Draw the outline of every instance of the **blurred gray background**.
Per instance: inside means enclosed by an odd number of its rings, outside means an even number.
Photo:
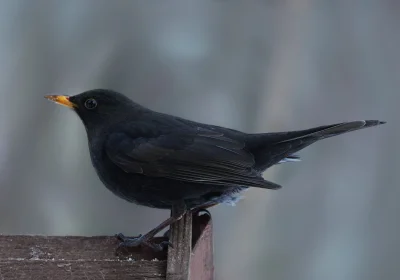
[[[100,183],[90,163],[84,127],[76,115],[43,99],[44,94],[73,94],[93,88],[109,88],[125,93],[141,104],[156,110],[207,123],[225,126],[249,132],[260,132],[301,129],[348,120],[379,119],[389,121],[386,125],[348,134],[317,143],[301,152],[303,163],[275,166],[265,173],[265,177],[284,186],[280,191],[250,190],[236,207],[219,206],[212,209],[215,226],[216,280],[292,280],[351,280],[400,279],[400,238],[399,199],[400,135],[398,130],[400,94],[400,2],[392,0],[319,1],[315,0],[257,1],[136,1],[122,0],[108,1],[64,0],[32,1],[2,0],[0,6],[0,231],[4,234],[33,234],[110,235],[120,232],[133,235],[147,231],[168,216],[168,212],[129,204],[113,195]]]

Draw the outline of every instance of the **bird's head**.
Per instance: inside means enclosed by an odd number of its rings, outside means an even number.
[[[61,95],[47,95],[45,98],[74,110],[81,119],[87,130],[95,129],[105,125],[120,121],[135,114],[139,114],[148,110],[128,98],[122,94],[111,90],[100,89],[96,89],[83,92],[79,94],[71,96]]]

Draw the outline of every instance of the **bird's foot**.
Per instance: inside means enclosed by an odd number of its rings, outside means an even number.
[[[118,247],[119,248],[128,248],[142,246],[146,246],[154,250],[155,251],[161,251],[165,249],[169,246],[174,247],[171,245],[173,244],[168,241],[163,241],[159,243],[152,242],[152,241],[148,239],[145,235],[140,235],[136,237],[126,237],[121,233],[115,235],[121,242]]]
[[[142,244],[143,240],[142,241],[143,236],[140,234],[139,236],[133,237],[127,237],[123,234],[121,233],[119,233],[114,236],[121,242],[118,247],[137,247]]]

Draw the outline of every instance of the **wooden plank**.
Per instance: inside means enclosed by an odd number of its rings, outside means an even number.
[[[64,237],[56,236],[12,236],[0,235],[0,280],[37,280],[42,279],[47,280],[70,280],[107,279],[114,280],[131,279],[136,280],[140,279],[157,280],[165,279],[180,280],[212,280],[214,271],[213,260],[212,225],[210,215],[193,216],[189,213],[171,228],[171,241],[175,248],[169,248],[168,263],[167,265],[167,251],[155,252],[148,247],[144,247],[115,250],[120,242],[114,237],[103,236],[87,237],[68,236]],[[154,241],[158,243],[167,239],[162,237],[157,237]]]
[[[191,255],[192,241],[192,213],[187,213],[178,221],[173,224],[170,229],[170,241],[173,245],[173,247],[169,247],[168,252],[166,280],[189,280],[190,278],[189,272],[190,272],[189,268]],[[176,211],[173,207],[172,212]],[[172,215],[175,213],[171,213]]]
[[[60,280],[58,279],[69,280],[93,280],[97,279],[102,280],[118,280],[122,279],[141,280],[145,279],[152,280],[161,280],[165,279],[165,270],[166,262],[153,262],[149,261],[141,262],[120,262],[88,261],[74,261],[69,260],[65,261],[0,261],[0,279],[5,280]]]
[[[212,225],[211,216],[206,214],[196,217],[192,218],[196,221],[193,226],[193,238],[196,240],[193,247],[192,252],[190,264],[190,280],[214,280],[213,248],[213,244]]]
[[[158,280],[165,279],[166,263],[166,252],[155,253],[149,249],[143,248],[115,251],[119,241],[113,237],[78,237],[74,236],[64,237],[28,236],[10,236],[0,235],[0,279],[8,280],[47,279],[51,280],[66,279],[82,280],[95,279],[131,279],[135,280],[141,279]]]

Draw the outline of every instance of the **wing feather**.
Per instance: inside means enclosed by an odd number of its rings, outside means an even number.
[[[142,174],[151,177],[160,177],[189,182],[198,182],[217,185],[238,185],[252,187],[275,188],[279,185],[273,185],[262,178],[260,172],[253,168],[255,164],[254,156],[245,149],[245,143],[227,137],[222,133],[202,128],[181,130],[165,134],[155,134],[153,130],[151,135],[147,136],[142,133],[139,137],[135,137],[135,131],[112,133],[106,142],[106,153],[112,162],[128,173]]]

